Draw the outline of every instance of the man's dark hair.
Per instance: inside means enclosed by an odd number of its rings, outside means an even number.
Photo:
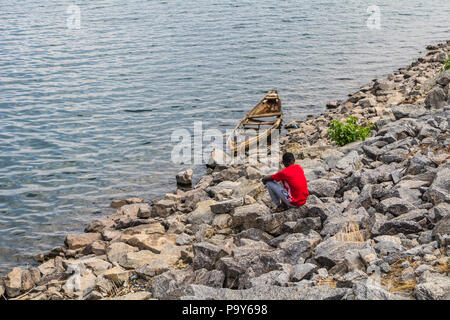
[[[293,163],[295,162],[295,158],[293,154],[289,152],[288,152],[284,154],[282,158],[283,163]]]

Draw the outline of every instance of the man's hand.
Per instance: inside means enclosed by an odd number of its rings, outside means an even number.
[[[274,181],[275,180],[271,177],[273,176],[267,175],[269,176],[264,176],[261,181],[262,181],[263,184],[265,184],[270,181]]]

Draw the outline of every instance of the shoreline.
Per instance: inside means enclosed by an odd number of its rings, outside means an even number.
[[[442,44],[427,47],[428,55],[419,58],[410,65],[360,88],[345,101],[330,101],[326,113],[301,121],[289,124],[286,136],[280,138],[281,150],[292,152],[305,171],[311,195],[305,206],[278,214],[270,214],[270,199],[257,179],[269,169],[262,164],[255,167],[235,166],[214,166],[212,174],[204,175],[192,190],[168,194],[151,206],[140,198],[113,201],[111,206],[118,210],[114,214],[92,221],[82,234],[67,235],[65,244],[35,258],[43,264],[28,269],[16,268],[0,280],[0,296],[18,299],[106,299],[114,297],[141,299],[173,299],[183,297],[197,298],[233,299],[258,297],[262,299],[308,298],[361,299],[399,299],[444,298],[450,295],[448,248],[449,195],[447,190],[449,177],[449,133],[450,95],[448,78],[435,78],[450,51],[450,41]],[[342,147],[332,145],[326,135],[330,119],[340,120],[351,115],[362,121],[370,121],[376,126],[371,137]],[[371,274],[378,274],[382,284],[374,289],[367,286]],[[404,291],[391,291],[403,286]]]

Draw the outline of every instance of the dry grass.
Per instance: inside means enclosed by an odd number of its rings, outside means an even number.
[[[412,151],[407,154],[406,153],[403,157],[403,160],[407,160],[406,159],[413,156],[418,152],[422,153],[425,149],[429,147],[428,145],[424,144],[420,145],[419,147]]]
[[[365,238],[363,234],[359,228],[359,224],[357,222],[351,221],[345,225],[345,226],[336,236],[336,240],[340,242],[365,242]]]

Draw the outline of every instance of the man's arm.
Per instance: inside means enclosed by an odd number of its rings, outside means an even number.
[[[270,181],[274,181],[274,180],[271,175],[266,175],[268,176],[264,176],[262,179],[263,184],[265,184]]]

